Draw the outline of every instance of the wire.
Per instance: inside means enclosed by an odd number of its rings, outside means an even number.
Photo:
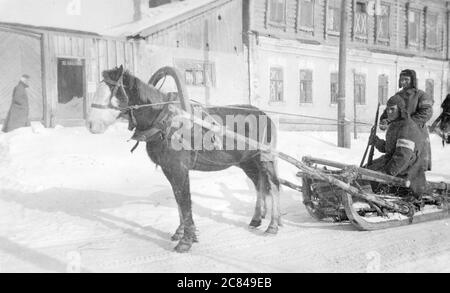
[[[257,112],[262,111],[268,113],[281,115],[312,119],[328,121],[333,121],[336,123],[330,124],[322,124],[302,122],[297,122],[293,123],[285,122],[287,124],[293,124],[316,125],[350,125],[357,124],[361,125],[372,126],[372,124],[367,122],[353,121],[344,122],[340,122],[336,119],[314,116],[298,114],[290,113],[260,109],[255,109],[243,107],[235,106],[224,106],[206,105],[192,99],[189,100],[205,108],[209,108],[218,107],[230,109],[244,110]]]

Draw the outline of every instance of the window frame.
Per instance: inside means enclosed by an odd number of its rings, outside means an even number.
[[[387,2],[381,2],[379,6],[383,6],[387,7],[387,16],[377,15],[375,13],[375,39],[376,43],[381,44],[388,46],[390,45],[391,31],[390,33],[391,25],[391,4]],[[383,18],[387,18],[387,27],[388,25],[387,32],[387,37],[380,37],[379,33],[380,29],[380,25],[381,21]]]
[[[194,87],[205,88],[209,87],[214,88],[216,87],[215,70],[215,66],[214,62],[207,62],[199,60],[185,59],[175,59],[174,61],[175,67],[179,69],[183,75],[186,86]],[[196,82],[197,78],[197,72],[202,72],[203,82],[200,83]],[[188,82],[187,73],[191,72],[193,83]]]
[[[381,105],[386,105],[389,98],[389,76],[386,74],[381,74],[379,75],[378,76],[378,103],[379,101]],[[382,96],[382,93],[385,93],[385,96]],[[385,78],[385,80],[382,80],[382,78]],[[381,89],[381,88],[383,88],[382,92]]]
[[[288,13],[287,6],[287,0],[280,0],[284,2],[284,10],[282,11],[283,15],[283,19],[280,21],[273,20],[271,19],[272,15],[272,1],[281,1],[279,0],[266,0],[266,29],[270,26],[275,27],[286,29],[287,27],[287,11]]]
[[[352,36],[352,40],[357,40],[361,41],[368,42],[369,36],[369,21],[368,8],[369,10],[368,4],[369,4],[367,0],[353,0],[353,15]],[[365,15],[365,33],[361,33],[357,32],[357,24],[358,26],[357,19],[357,14]],[[360,13],[356,11],[357,5],[359,3],[364,4],[365,10],[365,12],[361,13]]]
[[[311,69],[300,69],[299,72],[299,91],[300,89],[299,96],[299,103],[300,105],[305,104],[313,104],[313,79],[314,81],[313,74],[313,70]],[[308,90],[307,92],[304,88],[303,92],[301,88],[307,86],[311,87],[310,88],[310,97],[308,97]],[[310,79],[303,79],[302,77],[302,73],[304,73],[310,77]],[[302,92],[304,93],[305,97],[303,97]]]
[[[407,47],[410,48],[420,49],[420,47],[422,36],[422,16],[423,12],[420,8],[412,7],[411,7],[410,3],[407,3],[407,7],[406,11],[407,15],[407,22],[406,35]],[[417,41],[415,40],[411,40],[411,30],[410,23],[411,13],[419,15],[418,16],[418,20],[419,21],[415,21],[417,28]],[[415,17],[414,15],[415,19],[416,20],[416,15]]]
[[[284,102],[284,96],[285,92],[284,87],[284,69],[282,66],[272,65],[274,66],[270,66],[269,73],[269,101],[277,103]],[[272,96],[272,82],[276,82],[276,89],[277,93],[276,94],[278,98],[279,91],[281,88],[281,99],[274,99]],[[281,75],[281,79],[272,79],[272,71],[274,70],[278,70]],[[281,87],[280,85],[279,83],[281,83]]]
[[[297,31],[304,31],[314,33],[315,23],[315,10],[316,0],[309,0],[311,2],[312,23],[311,26],[306,26],[301,23],[302,17],[301,17],[303,9],[304,9],[303,2],[308,1],[308,0],[298,0],[297,23]]]
[[[358,106],[363,106],[367,105],[367,78],[366,74],[362,73],[355,73],[354,76],[354,103]],[[358,98],[358,101],[357,98],[357,88],[362,85],[363,86],[362,88],[364,91],[364,95]],[[360,77],[364,77],[363,78],[364,83],[359,83]]]
[[[339,6],[341,5],[336,4],[336,6],[331,7],[331,4],[335,4],[335,1],[339,1],[337,0],[325,0],[326,2],[326,7],[324,17],[325,15],[325,39],[327,35],[334,36],[340,36],[341,11],[342,7]],[[338,26],[335,31],[334,28],[329,29],[329,25],[330,23],[329,18],[330,10],[336,11],[337,10],[338,11],[337,16],[339,20],[339,26]]]
[[[430,98],[434,99],[435,89],[435,80],[432,78],[427,78],[425,81],[425,91]],[[431,95],[428,90],[429,88],[429,84],[430,80],[432,84],[431,93]]]
[[[338,104],[339,90],[339,73],[337,72],[331,72],[330,75],[330,104],[332,105],[336,105]],[[333,93],[332,88],[333,84],[337,84],[336,85],[335,99],[333,101]],[[333,78],[333,77],[335,75],[336,77],[335,82]]]
[[[442,43],[441,34],[440,35],[441,30],[440,23],[440,13],[436,11],[431,11],[427,8],[426,7],[425,14],[425,40],[424,44],[426,49],[432,49],[430,50],[440,51],[439,49]],[[431,45],[429,41],[430,38],[429,21],[432,15],[436,17],[435,30],[436,43]]]

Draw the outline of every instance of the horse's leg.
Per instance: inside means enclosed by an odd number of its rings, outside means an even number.
[[[178,241],[182,239],[184,235],[184,223],[182,213],[180,208],[178,207],[179,216],[180,220],[180,224],[177,229],[173,236],[172,234],[171,240],[174,241]]]
[[[180,253],[189,251],[193,243],[198,241],[195,232],[197,231],[193,220],[189,178],[189,170],[181,165],[170,167],[172,168],[162,167],[162,168],[165,175],[171,184],[180,213],[180,225],[179,230],[183,225],[183,235],[179,241],[178,245],[174,249]]]
[[[264,218],[262,208],[263,210],[263,204],[265,208],[265,202],[263,199],[261,174],[260,169],[256,161],[252,160],[251,161],[240,164],[240,166],[247,176],[251,179],[255,186],[257,195],[254,214],[251,221],[249,225],[250,228],[256,228],[260,226],[262,222],[262,218]]]
[[[274,161],[261,161],[262,170],[264,181],[264,189],[263,189],[265,197],[270,196],[272,200],[271,221],[266,231],[267,234],[276,234],[278,231],[278,227],[281,226],[280,209],[280,205],[279,188],[280,184],[278,178]]]

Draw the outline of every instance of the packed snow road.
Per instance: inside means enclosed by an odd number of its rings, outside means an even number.
[[[191,181],[194,217],[199,233],[200,243],[194,244],[190,253],[180,254],[173,252],[174,243],[169,240],[178,225],[178,212],[169,184],[162,173],[148,158],[142,145],[134,154],[129,154],[134,142],[126,142],[130,136],[125,125],[119,123],[103,135],[91,135],[83,128],[68,128],[44,129],[38,124],[6,134],[0,134],[0,272],[254,272],[450,272],[450,219],[373,232],[358,232],[349,224],[320,223],[313,220],[307,213],[302,203],[301,193],[284,188],[281,192],[281,205],[284,225],[276,236],[264,236],[267,220],[259,230],[248,230],[256,199],[254,188],[241,170],[233,167],[225,171],[208,173],[192,172]],[[358,165],[364,151],[368,134],[361,134],[359,139],[352,141],[352,150],[340,149],[335,146],[336,133],[314,132],[281,132],[278,149],[299,159],[303,156],[310,155]],[[447,162],[450,154],[450,147],[442,148],[439,138],[432,134],[433,171],[428,175],[429,179],[450,181],[450,166]],[[297,169],[281,161],[279,165],[281,177],[300,183],[295,176]]]

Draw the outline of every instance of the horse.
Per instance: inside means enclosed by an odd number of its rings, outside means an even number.
[[[184,127],[176,128],[180,121],[176,122],[178,116],[173,109],[178,97],[176,93],[165,93],[151,85],[143,82],[121,66],[110,70],[102,71],[103,80],[98,85],[86,124],[89,131],[94,134],[100,134],[120,118],[126,118],[129,123],[129,130],[135,130],[134,138],[139,141],[145,141],[147,154],[156,165],[160,166],[172,189],[178,208],[180,220],[180,224],[171,238],[172,241],[178,241],[174,251],[181,253],[189,251],[194,243],[198,241],[195,224],[193,219],[189,175],[190,170],[209,172],[224,170],[232,166],[240,167],[253,183],[257,192],[255,210],[248,228],[255,229],[262,225],[262,220],[266,214],[266,197],[271,197],[271,220],[264,235],[276,235],[281,224],[279,205],[279,195],[280,183],[277,172],[276,159],[267,150],[224,148],[225,139],[221,142],[219,135],[213,135],[208,138],[218,147],[212,149],[183,148],[178,147],[179,137],[175,134]],[[273,147],[275,143],[276,129],[273,122],[264,112],[257,108],[249,105],[242,106],[203,107],[203,115],[224,121],[230,116],[253,117],[261,118],[266,117],[268,122],[263,129],[260,124],[263,119],[257,119],[258,137],[264,137],[266,145]],[[245,123],[245,138],[251,138],[249,123]],[[198,135],[200,131],[192,129],[192,135]],[[200,134],[205,134],[205,129],[201,127]]]

